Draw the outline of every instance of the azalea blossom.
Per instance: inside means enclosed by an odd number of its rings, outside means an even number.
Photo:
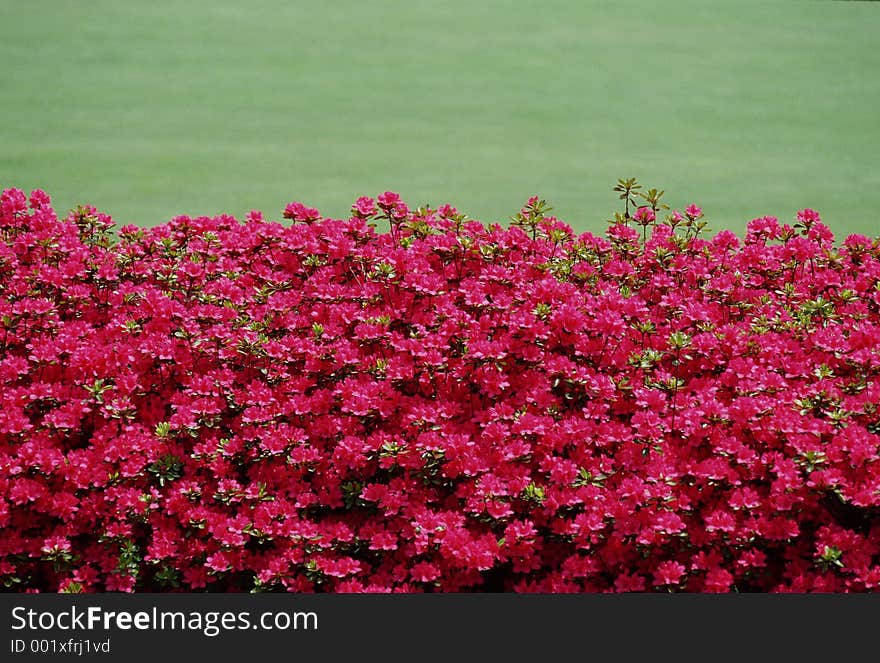
[[[331,219],[297,201],[285,206],[280,223],[254,210],[244,218],[179,216],[153,229],[125,225],[115,237],[112,218],[86,205],[59,219],[47,194],[8,189],[0,197],[0,581],[19,591],[330,591],[731,592],[874,591],[880,584],[880,412],[880,244],[857,234],[837,243],[817,212],[804,208],[790,225],[768,216],[751,220],[743,237],[727,230],[706,236],[696,204],[662,222],[651,207],[636,208],[637,231],[621,213],[604,234],[576,233],[533,196],[510,227],[471,221],[451,205],[413,210],[394,192],[356,199],[348,219]]]

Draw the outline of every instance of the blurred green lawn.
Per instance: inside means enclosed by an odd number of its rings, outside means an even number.
[[[243,213],[257,207],[276,219],[285,203],[296,198],[333,216],[344,215],[356,196],[396,189],[413,205],[449,202],[482,221],[505,220],[532,193],[549,199],[560,217],[580,230],[598,230],[617,203],[611,188],[618,177],[635,176],[666,191],[670,204],[703,204],[713,228],[742,229],[748,219],[769,213],[788,219],[801,206],[815,207],[836,232],[878,232],[877,211],[880,200],[880,4],[851,2],[643,2],[416,0],[289,2],[284,0],[151,2],[48,0],[33,2],[0,0],[0,185],[47,189],[60,212],[85,201],[111,213],[119,223],[157,224],[176,214]]]

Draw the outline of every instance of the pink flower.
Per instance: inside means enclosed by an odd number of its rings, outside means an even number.
[[[362,218],[370,218],[376,214],[376,208],[375,201],[369,197],[363,196],[358,198],[354,205],[352,207],[352,213],[356,216]]]
[[[356,574],[360,571],[362,567],[359,561],[346,557],[336,559],[323,559],[319,561],[318,566],[323,573],[331,577],[341,578]]]
[[[71,550],[71,543],[66,537],[60,536],[50,536],[45,539],[41,548],[41,551],[48,554],[52,554],[60,552],[67,552]]]
[[[315,222],[321,218],[320,212],[316,209],[307,207],[299,202],[292,202],[286,206],[283,214],[284,218],[290,219],[296,222],[300,222],[308,224]]]
[[[401,202],[399,194],[387,191],[378,196],[377,201],[379,207],[386,210],[394,208]]]
[[[719,568],[713,568],[707,573],[705,581],[705,591],[715,593],[725,593],[729,591],[734,580],[733,575],[725,569]]]
[[[638,574],[629,574],[625,573],[617,576],[614,585],[615,591],[620,593],[641,592],[645,592],[645,578]]]
[[[703,216],[703,211],[698,205],[692,204],[685,208],[685,213],[690,219],[694,220],[699,218]]]
[[[655,570],[654,575],[654,584],[660,586],[673,585],[677,585],[686,571],[685,567],[681,563],[673,561],[666,561],[659,564]]]
[[[797,220],[805,225],[810,226],[821,221],[819,213],[809,208],[806,208],[797,212]]]
[[[424,562],[419,562],[413,566],[410,573],[413,580],[417,582],[431,582],[435,580],[439,577],[440,573],[437,567],[432,564]]]
[[[633,217],[637,222],[647,223],[655,221],[656,217],[654,210],[649,207],[639,207],[636,211]]]

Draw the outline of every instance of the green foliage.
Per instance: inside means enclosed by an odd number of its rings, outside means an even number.
[[[159,483],[160,487],[181,477],[183,469],[183,461],[177,456],[169,454],[162,457],[148,466],[148,471],[155,476]]]

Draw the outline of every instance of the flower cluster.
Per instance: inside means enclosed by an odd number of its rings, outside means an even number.
[[[177,217],[161,227],[113,229],[110,218],[86,206],[59,220],[43,191],[5,190],[0,199],[0,582],[12,591],[469,591],[588,592],[866,591],[880,583],[880,242],[854,235],[838,246],[815,212],[805,209],[791,226],[768,217],[752,220],[743,239],[728,231],[702,237],[702,210],[693,205],[664,219],[656,196],[629,216],[630,190],[624,187],[628,212],[616,215],[605,235],[576,234],[533,197],[507,228],[473,222],[451,207],[411,210],[395,193],[357,200],[348,220],[330,219],[298,202],[285,208],[286,225],[261,216]]]

